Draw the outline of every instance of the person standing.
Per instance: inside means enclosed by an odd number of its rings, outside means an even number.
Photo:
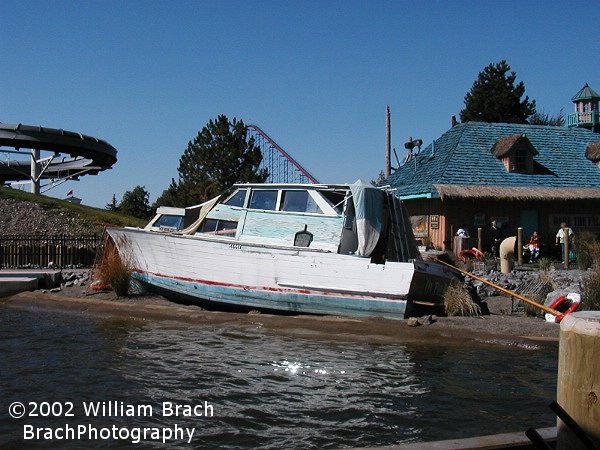
[[[556,235],[556,245],[560,244],[561,248],[561,254],[562,262],[568,261],[569,255],[565,255],[565,241],[567,238],[570,245],[573,239],[574,234],[572,228],[568,227],[566,222],[562,222],[558,231]]]
[[[502,231],[498,226],[496,220],[491,220],[491,226],[489,230],[489,235],[490,249],[492,254],[494,258],[497,258],[498,256],[500,244],[502,240]]]

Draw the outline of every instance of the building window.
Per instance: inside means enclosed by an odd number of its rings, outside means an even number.
[[[529,164],[528,163],[530,158],[529,153],[526,149],[522,148],[516,148],[513,157],[512,171],[521,172],[528,172],[528,168]]]

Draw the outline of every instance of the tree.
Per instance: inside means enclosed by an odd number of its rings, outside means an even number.
[[[131,191],[127,191],[123,196],[123,198],[118,208],[119,212],[143,219],[147,219],[150,217],[151,209],[149,203],[149,194],[143,186],[137,186]]]
[[[381,170],[378,176],[375,180],[371,180],[371,184],[374,186],[380,186],[386,179],[385,173],[384,170]]]
[[[113,211],[117,211],[118,209],[118,205],[117,203],[115,194],[113,194],[111,202],[106,205],[105,208],[106,210]]]
[[[542,112],[541,113],[537,112],[532,115],[529,120],[529,123],[533,125],[540,125],[561,126],[565,126],[564,112],[562,108],[561,109],[557,116],[550,116],[549,114]]]
[[[248,138],[246,125],[241,121],[234,119],[230,122],[225,115],[219,115],[215,121],[211,120],[197,135],[194,140],[189,142],[186,149],[180,159],[178,169],[179,181],[172,180],[171,184],[156,201],[155,206],[167,205],[172,206],[188,206],[201,203],[226,191],[234,184],[240,182],[264,182],[268,176],[268,171],[260,168],[262,154],[253,137]]]
[[[534,100],[530,101],[527,95],[522,101],[521,98],[525,92],[525,87],[522,81],[515,85],[516,76],[515,72],[508,73],[511,69],[505,60],[501,60],[498,64],[490,64],[482,71],[470,90],[465,96],[465,107],[460,113],[461,122],[471,121],[509,123],[528,123],[528,118],[536,113],[536,105]]]

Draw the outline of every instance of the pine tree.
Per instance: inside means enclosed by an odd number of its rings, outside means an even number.
[[[552,116],[546,113],[542,112],[537,112],[532,115],[529,119],[529,123],[533,125],[541,125],[560,126],[564,126],[565,124],[564,112],[562,107],[560,111],[556,116]]]
[[[106,205],[105,208],[106,210],[113,211],[118,211],[118,203],[117,203],[115,194],[113,194],[111,202]]]
[[[465,96],[465,107],[460,113],[461,122],[473,121],[507,123],[528,123],[528,118],[536,113],[536,105],[534,100],[530,101],[528,96],[521,100],[525,92],[525,87],[522,81],[515,85],[516,72],[507,73],[511,70],[505,59],[496,64],[490,64],[482,71],[470,90]]]
[[[247,128],[243,121],[234,119],[230,122],[225,115],[219,115],[215,121],[211,120],[188,145],[180,159],[178,169],[179,181],[172,180],[171,184],[158,199],[155,206],[167,205],[172,206],[188,206],[201,203],[226,191],[235,183],[244,182],[263,182],[267,179],[268,171],[259,167],[262,160],[262,154],[253,137],[247,138]]]

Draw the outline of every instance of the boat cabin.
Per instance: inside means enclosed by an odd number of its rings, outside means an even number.
[[[317,250],[368,257],[374,262],[405,261],[419,258],[408,215],[403,205],[390,193],[362,182],[351,185],[279,184],[237,184],[233,193],[219,204],[217,198],[190,208],[159,208],[155,217],[146,227],[147,231],[176,232],[191,235],[216,236],[237,241],[269,246],[306,247]]]

